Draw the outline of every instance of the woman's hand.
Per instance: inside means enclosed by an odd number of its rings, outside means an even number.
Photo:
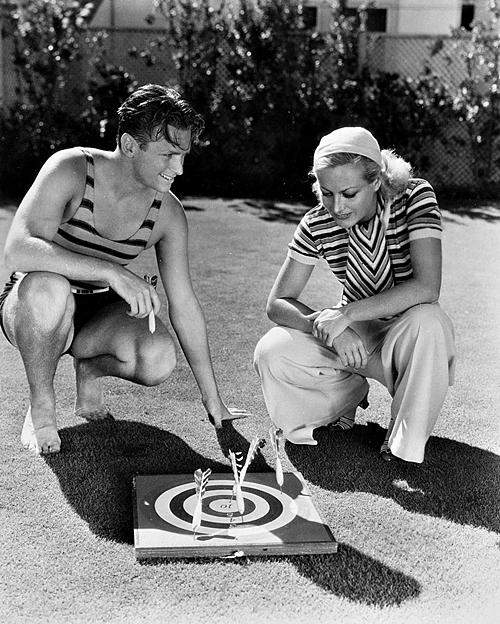
[[[347,328],[332,341],[332,345],[339,357],[343,366],[350,367],[354,369],[364,368],[367,364],[367,360],[369,354],[363,341],[359,335],[352,328]]]
[[[309,315],[308,318],[313,321],[312,334],[330,348],[333,344],[333,340],[347,328],[349,324],[347,317],[343,312],[341,308],[327,308]]]
[[[346,314],[342,310],[342,308],[329,308],[309,315],[308,318],[313,321],[312,334],[324,344],[337,352],[343,366],[350,367],[356,369],[366,367],[368,353],[365,345],[363,341],[355,331],[348,327],[349,321]]]

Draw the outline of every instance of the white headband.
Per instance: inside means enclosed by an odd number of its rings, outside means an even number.
[[[382,169],[382,162],[380,148],[378,142],[369,131],[361,127],[344,127],[335,130],[323,137],[315,151],[313,163],[315,168],[321,158],[337,153],[351,153],[364,156],[376,162]]]

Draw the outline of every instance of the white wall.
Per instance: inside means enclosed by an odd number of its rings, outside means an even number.
[[[404,35],[410,35],[421,34],[429,35],[450,34],[451,30],[460,25],[462,0],[400,0],[400,3],[397,28],[397,34]]]
[[[373,8],[384,8],[388,10],[387,34],[418,35],[449,35],[452,29],[460,26],[462,3],[469,3],[476,4],[476,18],[485,17],[490,0],[375,0]],[[154,13],[153,0],[103,0],[92,21],[92,26],[99,27],[132,28],[151,28],[145,21],[145,17],[150,13]],[[303,0],[304,4],[318,7],[318,30],[323,31],[327,30],[331,15],[332,0]],[[366,4],[366,0],[348,0],[348,7],[353,8]],[[165,24],[158,12],[157,19],[152,28],[160,28]],[[219,0],[214,0],[214,5],[217,6]]]
[[[484,19],[488,13],[489,0],[377,0],[372,4],[373,8],[387,9],[387,34],[396,35],[449,35],[451,30],[460,26],[462,4],[476,4],[476,19]],[[323,31],[327,30],[331,14],[331,0],[306,0],[306,4],[318,7],[318,30]],[[366,0],[348,0],[348,7],[353,8],[366,4]]]
[[[165,23],[160,20],[160,16],[158,13],[156,22],[151,26],[145,21],[146,15],[154,13],[153,0],[103,0],[96,13],[92,21],[92,26],[100,28],[108,27],[117,28],[159,28]]]

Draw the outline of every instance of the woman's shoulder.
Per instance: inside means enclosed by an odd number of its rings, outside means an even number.
[[[429,200],[436,202],[436,197],[434,189],[430,182],[424,178],[414,177],[409,179],[408,184],[403,194],[396,198],[393,203],[396,204],[404,204],[413,203],[422,199]]]
[[[315,206],[307,210],[303,215],[301,219],[301,223],[313,223],[319,220],[332,219],[325,207],[320,203]]]
[[[419,177],[411,177],[408,183],[407,191],[411,192],[427,190],[434,192],[432,184],[426,179]]]
[[[409,184],[418,185],[423,185],[432,186],[430,182],[427,179],[420,176],[412,176],[409,180]]]

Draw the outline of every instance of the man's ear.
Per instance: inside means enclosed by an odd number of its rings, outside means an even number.
[[[140,148],[138,143],[135,138],[128,133],[123,133],[120,138],[120,144],[121,150],[127,157],[133,158],[137,152]]]
[[[376,192],[380,189],[382,182],[382,178],[380,177],[374,182],[375,192]]]

